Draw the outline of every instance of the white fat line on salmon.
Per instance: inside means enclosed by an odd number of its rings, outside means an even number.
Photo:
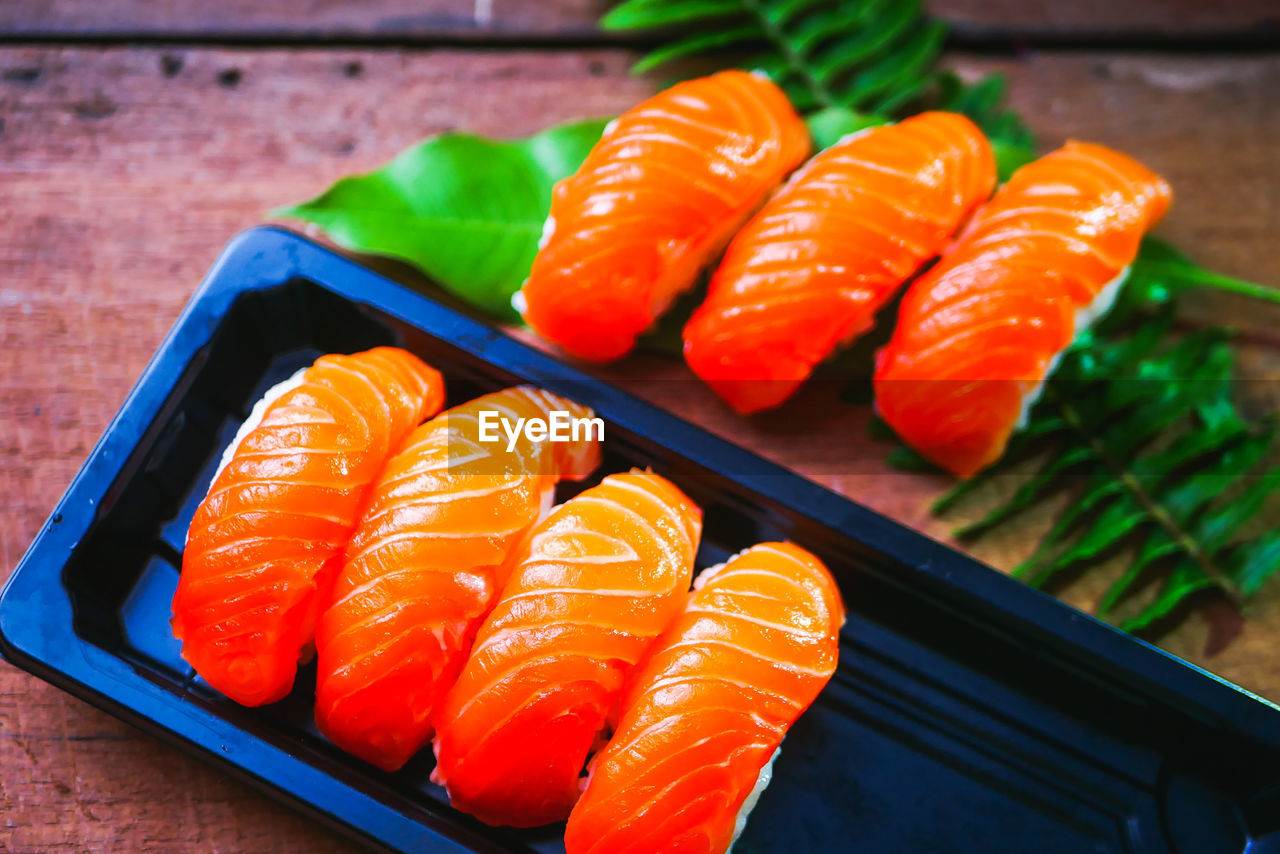
[[[574,417],[570,412],[563,410],[551,410],[546,419],[537,417],[517,417],[514,422],[496,410],[479,410],[479,441],[483,443],[497,443],[505,435],[507,442],[506,449],[508,453],[514,452],[521,435],[531,444],[545,442],[583,442],[604,440],[604,423],[601,417]]]

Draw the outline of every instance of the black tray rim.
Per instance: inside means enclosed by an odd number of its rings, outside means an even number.
[[[178,380],[213,335],[225,311],[240,294],[301,278],[354,302],[370,305],[497,366],[515,365],[532,380],[553,388],[569,386],[601,413],[625,413],[626,426],[664,437],[670,447],[696,449],[682,455],[765,497],[845,534],[911,569],[903,583],[921,585],[981,618],[996,617],[1026,641],[1043,644],[1069,660],[1085,661],[1105,675],[1214,726],[1280,749],[1280,706],[1017,581],[971,557],[643,401],[565,362],[286,229],[264,225],[239,234],[229,243],[189,301],[0,593],[0,653],[11,663],[203,759],[367,844],[395,851],[431,845],[437,851],[468,851],[430,826],[407,817],[376,798],[252,736],[220,716],[177,697],[138,677],[124,662],[82,642],[72,631],[70,601],[61,581],[61,571],[129,457],[162,412]]]

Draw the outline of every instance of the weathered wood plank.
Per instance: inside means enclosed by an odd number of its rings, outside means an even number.
[[[214,4],[195,0],[10,0],[0,6],[0,33],[51,38],[69,35],[94,37],[135,36],[253,39],[336,38],[391,41],[497,37],[528,39],[599,39],[595,22],[612,0],[555,0],[533,3],[516,0],[430,0],[412,5],[393,0],[367,0],[361,3],[334,3],[323,0],[226,0]],[[1214,4],[1193,0],[1083,0],[1067,3],[1051,0],[931,0],[931,12],[968,34],[1054,38],[1179,36],[1210,39],[1275,33],[1280,23],[1280,14],[1272,0],[1243,0]]]
[[[277,204],[310,196],[339,174],[370,168],[425,134],[458,126],[490,134],[521,134],[572,116],[616,113],[647,93],[650,83],[625,76],[630,56],[621,51],[331,51],[9,48],[0,50],[0,483],[0,576],[10,571],[223,243]],[[998,67],[1012,75],[1014,100],[1051,145],[1070,134],[1118,145],[1167,173],[1180,198],[1162,231],[1215,268],[1279,285],[1280,174],[1273,167],[1280,141],[1280,58],[1184,57],[1032,54],[1014,61],[958,61],[970,73]],[[9,806],[4,842],[15,850],[280,850],[346,851],[339,840],[177,753],[7,666],[0,666],[0,798]],[[746,423],[732,416],[676,366],[648,356],[610,370],[642,394],[937,537],[949,526],[928,516],[927,503],[945,481],[890,472],[880,460],[887,446],[864,438],[865,408],[838,403],[831,388],[810,388],[785,412]],[[1204,655],[1210,621],[1199,612],[1162,645],[1265,696],[1280,700],[1280,591],[1274,586],[1256,604],[1240,638],[1217,657]],[[1280,376],[1275,315],[1241,300],[1207,295],[1196,300],[1193,313],[1207,320],[1238,322],[1251,331],[1242,349],[1247,376]],[[1042,512],[974,547],[978,556],[1007,569],[1023,556],[1049,517]],[[1097,599],[1101,582],[1094,577],[1066,591],[1070,600],[1087,608]],[[1273,382],[1250,392],[1253,406],[1276,408]]]

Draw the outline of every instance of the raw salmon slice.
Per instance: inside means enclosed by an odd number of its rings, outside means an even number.
[[[878,355],[875,385],[877,410],[902,439],[930,460],[967,479],[998,459],[1063,351],[1087,325],[1109,308],[1146,232],[1166,213],[1173,195],[1166,181],[1129,157],[1102,146],[1074,141],[1017,171],[978,214],[936,266],[907,290],[892,340]]]
[[[710,283],[707,298],[684,329],[684,351],[690,367],[739,413],[745,414],[776,406],[794,393],[819,362],[872,327],[874,315],[922,265],[940,253],[974,208],[989,196],[997,180],[993,154],[984,134],[963,115],[929,111],[897,124],[877,127],[852,135],[814,157],[735,235]]]
[[[388,771],[399,768],[430,739],[435,708],[460,671],[480,623],[491,607],[503,581],[499,569],[551,503],[553,486],[562,477],[577,479],[590,474],[601,458],[598,437],[579,430],[577,441],[532,443],[522,434],[508,453],[508,437],[500,432],[498,442],[484,441],[480,418],[498,415],[514,425],[522,418],[549,419],[554,411],[572,418],[591,418],[591,410],[553,394],[529,386],[492,393],[451,409],[416,430],[384,470],[349,546],[334,590],[333,605],[323,614],[317,632],[318,668],[316,718],[320,730],[342,748]]]
[[[585,792],[569,818],[565,838],[567,854],[713,854],[724,854],[738,835],[771,769],[771,762],[786,731],[813,702],[835,670],[844,611],[835,582],[823,564],[809,552],[787,543],[764,543],[745,551],[720,569],[704,572],[684,611],[662,637],[628,689],[620,722],[609,744],[593,759]]]
[[[588,756],[618,704],[626,678],[685,603],[701,528],[701,511],[671,483],[652,473],[635,471],[611,476],[559,507],[537,527],[516,561],[496,607],[484,622],[461,675],[447,695],[437,717],[436,779],[447,787],[452,804],[490,824],[529,827],[565,819],[581,791],[580,778]]]
[[[782,91],[762,75],[727,70],[708,77],[683,82],[639,104],[612,123],[576,173],[556,185],[542,246],[515,304],[535,331],[577,357],[608,361],[626,354],[677,294],[687,288],[773,188],[809,153],[808,132]]]
[[[241,704],[255,706],[279,700],[291,690],[299,657],[309,652],[315,625],[370,487],[393,450],[422,419],[438,411],[445,395],[441,375],[407,351],[383,346],[360,354],[322,356],[268,404],[257,409],[262,419],[235,444],[191,521],[173,608],[173,632],[183,644],[182,655],[211,686]]]

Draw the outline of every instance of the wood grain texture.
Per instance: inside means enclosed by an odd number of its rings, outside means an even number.
[[[616,113],[649,92],[650,84],[625,75],[632,57],[624,51],[356,51],[0,48],[0,444],[0,575],[11,570],[201,277],[231,234],[260,222],[266,209],[314,194],[339,174],[371,168],[425,134],[455,127],[499,135],[522,134],[573,116]],[[1212,267],[1280,286],[1280,178],[1273,161],[1280,144],[1280,58],[1182,57],[1032,53],[1015,61],[955,61],[968,74],[999,67],[1013,77],[1013,100],[1051,146],[1070,134],[1123,147],[1167,174],[1180,196],[1162,231]],[[234,782],[7,665],[0,665],[0,798],[3,816],[0,847],[14,850],[347,851],[346,844]],[[640,356],[608,371],[651,399],[936,537],[1014,481],[997,482],[950,521],[932,519],[926,508],[945,480],[891,472],[880,460],[887,446],[864,438],[867,408],[837,403],[831,386],[812,386],[785,412],[743,423],[669,361]],[[1239,638],[1217,657],[1204,655],[1211,621],[1199,611],[1161,645],[1272,699],[1280,699],[1280,592],[1275,585],[1256,602]],[[1274,410],[1280,353],[1275,312],[1238,299],[1203,294],[1190,307],[1195,317],[1245,326],[1243,371],[1262,381],[1248,391],[1251,407]],[[1041,512],[974,547],[977,555],[1004,569],[1019,561],[1050,517]],[[1093,577],[1065,591],[1070,602],[1089,607],[1105,579]]]
[[[448,0],[365,0],[359,3],[336,3],[329,0],[229,0],[213,3],[196,0],[10,0],[0,5],[0,33],[51,38],[69,35],[106,37],[123,35],[280,40],[298,38],[331,38],[393,42],[428,39],[461,39],[498,36],[530,40],[603,39],[594,24],[612,0]],[[962,33],[1040,38],[1123,37],[1188,37],[1208,39],[1279,34],[1280,12],[1273,0],[1233,0],[1223,3],[1207,3],[1202,0],[1078,0],[931,0],[927,7]]]

